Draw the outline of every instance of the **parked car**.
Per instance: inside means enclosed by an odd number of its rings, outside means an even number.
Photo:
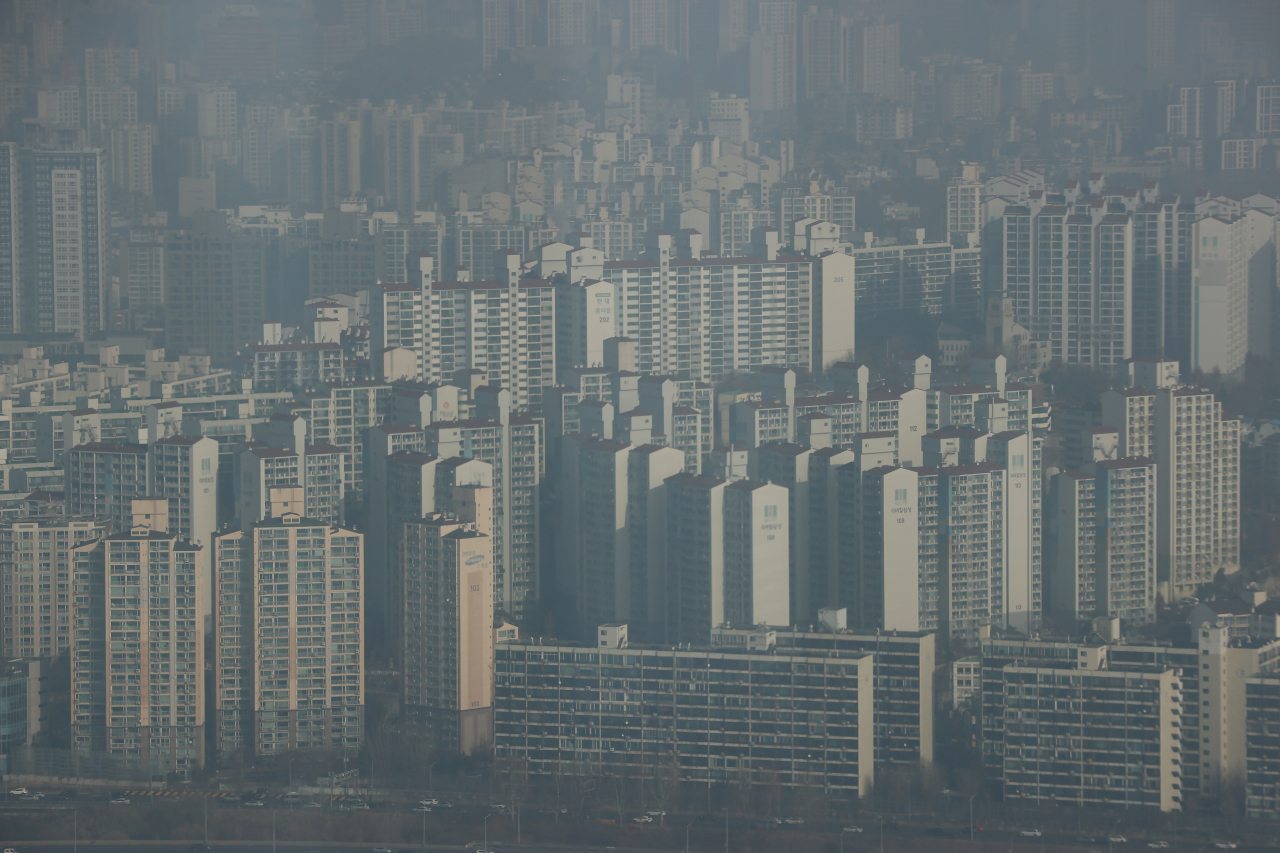
[[[1020,834],[1024,837],[1033,837],[1038,838],[1042,836],[1042,832],[1038,829],[1030,829],[1028,830],[1022,830]]]
[[[242,803],[242,807],[250,807],[261,808],[265,807],[265,803],[261,800],[249,800]]]

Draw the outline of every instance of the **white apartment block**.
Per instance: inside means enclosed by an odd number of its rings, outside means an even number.
[[[1049,583],[1051,608],[1062,618],[1084,621],[1098,616],[1119,617],[1129,626],[1148,623],[1155,620],[1157,464],[1142,456],[1092,462],[1084,470],[1058,473],[1051,484]]]
[[[846,243],[853,239],[856,222],[856,199],[850,190],[844,187],[834,188],[829,192],[822,191],[815,182],[810,182],[807,194],[801,194],[784,189],[778,196],[779,213],[776,226],[786,232],[794,221],[802,219],[813,219],[833,223],[839,227],[839,239]]]
[[[1207,373],[1235,374],[1242,369],[1248,352],[1270,352],[1270,325],[1262,317],[1271,314],[1270,291],[1275,272],[1265,252],[1273,251],[1277,218],[1255,208],[1230,221],[1215,217],[1200,218],[1192,227],[1191,300],[1190,368]],[[1250,316],[1255,310],[1260,317]]]
[[[288,512],[219,537],[216,542],[219,602],[216,630],[216,672],[219,748],[224,755],[277,753],[305,749],[326,749],[354,755],[363,740],[364,699],[362,598],[363,594],[363,538],[360,534]]]
[[[955,637],[974,637],[983,624],[1035,623],[1040,613],[1025,612],[1035,604],[1039,562],[1031,559],[1032,518],[1015,528],[1009,522],[1009,471],[1003,465],[979,458],[972,463],[931,468],[903,468],[886,465],[843,476],[841,512],[848,532],[842,543],[851,589],[856,589],[861,610],[856,617],[863,628],[939,631]],[[1016,587],[1023,610],[1012,610],[1008,592]],[[1019,554],[1016,578],[1010,570],[1009,553]],[[1029,462],[1010,459],[1026,474]]]
[[[539,579],[539,496],[541,480],[545,473],[545,447],[542,421],[512,413],[512,395],[505,389],[482,385],[476,392],[472,419],[435,422],[426,427],[426,452],[445,459],[467,455],[493,466],[494,510],[493,536],[495,605],[519,620],[536,606],[541,593]]]
[[[784,487],[743,479],[731,483],[716,477],[681,474],[667,480],[667,569],[664,643],[703,643],[713,627],[723,625],[785,624],[789,618],[788,496]]]
[[[723,97],[713,92],[709,100],[708,119],[708,132],[727,143],[741,144],[750,138],[750,129],[749,98],[737,97],[734,93]]]
[[[650,232],[649,260],[602,263],[602,268],[584,274],[610,282],[614,288],[615,335],[636,341],[636,371],[656,375],[681,374],[706,383],[732,372],[768,365],[808,365],[813,362],[812,263],[807,257],[778,255],[776,230],[758,229],[752,258],[674,258],[674,241],[670,234]]]
[[[147,447],[149,484],[145,492],[146,497],[168,498],[169,526],[176,535],[207,548],[211,546],[213,535],[217,528],[219,444],[210,437],[180,435],[162,438]]]
[[[1221,405],[1208,390],[1185,386],[1157,391],[1154,415],[1155,457],[1159,472],[1158,482],[1157,561],[1159,590],[1167,603],[1195,594],[1200,585],[1211,582],[1219,569],[1230,574],[1240,569],[1240,473],[1239,468],[1240,420],[1223,416]]]
[[[1255,126],[1258,134],[1271,134],[1280,133],[1280,84],[1268,84],[1257,86]]]
[[[149,761],[154,772],[173,772],[190,778],[204,763],[204,634],[201,617],[208,593],[207,550],[147,524],[139,524],[97,542],[76,547],[73,557],[76,584],[89,592],[76,595],[73,640],[75,652],[71,660],[73,749]]]
[[[1016,321],[1030,329],[1034,340],[1048,342],[1050,360],[1113,369],[1132,355],[1133,275],[1133,223],[1129,214],[1107,213],[1101,205],[1092,207],[1089,214],[1076,213],[1066,204],[1049,204],[1041,207],[1011,206],[1004,210],[1003,288],[1006,297],[1012,298]]]
[[[73,447],[66,453],[66,494],[68,515],[106,519],[113,531],[126,530],[132,522],[132,499],[144,496],[151,482],[149,471],[150,454],[146,445],[102,442],[91,442]]]
[[[393,300],[389,292],[376,297],[379,304],[371,316],[371,339],[385,346],[399,345],[413,350],[421,361],[420,380],[428,382],[450,381],[461,370],[482,370],[490,383],[509,389],[516,407],[523,409],[540,405],[543,391],[555,385],[556,355],[556,290],[547,280],[519,278],[519,255],[506,253],[500,281],[436,281],[435,259],[424,253],[411,253],[408,259],[414,284],[420,287],[421,302],[414,298]]]
[[[254,447],[242,451],[235,460],[235,476],[238,486],[236,501],[238,523],[244,527],[278,514],[272,509],[273,490],[294,487],[303,489],[303,511],[308,517],[323,520],[335,525],[342,524],[345,507],[345,473],[349,461],[346,453],[334,445],[306,445],[303,453],[276,447]]]
[[[861,248],[856,244],[847,254],[855,263],[853,278],[859,312],[879,313],[905,309],[935,314],[947,310],[976,310],[980,302],[981,251],[978,247],[956,248],[950,242],[928,243],[923,241],[887,246],[867,245],[865,239]]]
[[[404,574],[400,600],[404,630],[401,640],[404,712],[441,748],[470,755],[490,749],[493,741],[493,617],[492,540],[473,517],[466,521],[455,516],[433,513],[403,525]],[[484,516],[489,515],[490,489],[483,489]]]
[[[957,239],[957,235],[968,235],[980,233],[985,224],[982,217],[983,184],[979,181],[967,181],[955,179],[947,186],[947,230],[952,240]]]
[[[72,644],[72,573],[73,549],[103,538],[108,531],[100,521],[87,518],[66,517],[7,521],[0,528],[0,615],[0,653],[7,659],[53,658],[69,651]]]
[[[667,479],[685,470],[685,454],[673,448],[633,444],[578,434],[561,439],[559,495],[561,499],[557,520],[556,561],[557,588],[566,595],[575,618],[574,631],[585,638],[592,636],[598,624],[624,621],[645,642],[661,637],[652,633],[665,610],[665,500]]]

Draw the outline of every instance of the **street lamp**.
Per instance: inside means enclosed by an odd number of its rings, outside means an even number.
[[[490,853],[487,840],[487,823],[488,819],[493,815],[490,814],[486,814],[483,822],[484,826],[484,847],[485,853]]]
[[[693,824],[691,823],[686,826],[686,844],[685,853],[689,853],[690,848],[689,845],[689,830]]]
[[[840,853],[843,853],[843,840],[844,834],[850,831],[848,827],[841,829],[839,840],[839,847]]]
[[[974,830],[973,807],[973,802],[976,794],[969,798],[970,833],[970,840],[973,841]]]

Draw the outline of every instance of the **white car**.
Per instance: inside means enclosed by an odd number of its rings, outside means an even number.
[[[665,816],[665,811],[663,811],[658,809],[648,810],[647,815],[652,817],[656,817]]]
[[[2,853],[18,853],[17,849],[11,848],[5,848]]]
[[[632,823],[650,823],[654,820],[650,815],[640,815],[632,819]]]
[[[1215,847],[1219,849],[1236,849],[1237,845],[1235,844],[1237,843],[1226,841],[1215,842]]]
[[[438,800],[434,798],[430,798],[419,801],[419,805],[424,806],[434,806],[439,804]]]
[[[1040,830],[1036,829],[1029,830],[1022,830],[1020,834],[1024,837],[1041,837],[1042,834]]]
[[[24,787],[18,787],[20,788],[13,789],[9,791],[10,795],[18,796],[28,794],[28,789]]]
[[[859,826],[848,826],[841,831],[845,832],[854,833],[859,833],[863,832],[863,828]]]
[[[372,853],[392,853],[391,848],[381,847],[374,847]]]
[[[1127,838],[1123,837],[1125,836],[1118,835],[1108,837],[1108,841],[1114,844],[1127,843]]]
[[[131,804],[131,800],[127,798],[115,798],[110,801],[110,805],[127,805]]]
[[[428,813],[432,812],[432,807],[424,805],[420,805],[413,808],[413,811],[417,813]]]
[[[1170,847],[1169,842],[1165,841],[1153,841],[1149,842],[1147,846],[1152,849],[1166,849]]]

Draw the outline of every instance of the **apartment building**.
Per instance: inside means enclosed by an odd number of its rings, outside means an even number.
[[[401,538],[403,553],[401,598],[402,622],[403,699],[406,717],[442,749],[469,755],[488,750],[492,746],[493,622],[492,539],[481,528],[492,518],[492,489],[463,487],[470,499],[460,503],[474,510],[466,522],[457,516],[434,513],[405,523]]]
[[[362,742],[364,709],[363,535],[288,511],[216,538],[215,545],[220,600],[215,631],[217,655],[216,671],[219,749],[225,761],[242,752],[260,755],[304,749],[330,749],[353,755]]]
[[[145,493],[147,497],[167,499],[170,529],[180,537],[208,548],[217,529],[219,444],[210,437],[175,435],[156,440],[148,446],[149,478]]]
[[[1062,618],[1084,621],[1099,616],[1120,617],[1128,626],[1155,621],[1156,570],[1157,464],[1143,456],[1093,461],[1082,471],[1069,471],[1055,475],[1052,482],[1049,515],[1049,578],[1051,609]]]
[[[77,547],[97,541],[107,534],[106,526],[96,519],[76,517],[50,517],[7,521],[0,525],[0,582],[4,591],[0,601],[3,617],[0,652],[7,659],[53,658],[72,650],[73,553]]]
[[[344,354],[341,344],[336,342],[311,342],[295,341],[289,343],[257,344],[249,347],[252,363],[253,387],[259,391],[268,392],[310,388],[323,384],[341,383],[344,378]]]
[[[1228,627],[1200,626],[1191,647],[1122,642],[1118,629],[1100,626],[1106,641],[1081,642],[992,637],[981,642],[982,680],[981,721],[984,766],[1009,790],[1021,790],[1024,797],[1083,802],[1141,805],[1166,811],[1181,809],[1185,793],[1219,798],[1231,780],[1245,781],[1250,768],[1250,721],[1258,719],[1253,691],[1280,667],[1280,641],[1231,636]],[[1112,756],[1142,754],[1142,759],[1124,764],[1102,754],[1068,755],[1044,749],[1059,737],[1087,737]],[[1051,700],[1080,714],[1036,713],[1034,702]],[[1097,728],[1101,714],[1112,714],[1127,722]],[[1006,679],[1009,672],[1018,673],[1016,682]],[[1149,697],[1148,701],[1135,701],[1134,694]],[[1175,751],[1167,753],[1170,734]]]
[[[874,658],[863,651],[810,653],[799,649],[764,652],[710,650],[703,647],[681,648],[569,646],[518,640],[495,647],[495,755],[522,760],[532,778],[609,775],[655,779],[674,770],[676,782],[758,784],[763,779],[787,789],[816,785],[834,795],[852,799],[868,792],[874,780]],[[696,679],[708,698],[710,716],[669,700],[683,681]],[[789,720],[800,700],[809,708],[805,724]]]
[[[203,353],[220,360],[232,360],[244,345],[258,338],[268,311],[267,293],[270,270],[267,241],[255,237],[233,234],[226,228],[174,236],[166,244],[164,273],[166,288],[165,346],[173,353]]]
[[[1030,329],[1035,341],[1048,341],[1051,360],[1114,369],[1133,354],[1133,221],[1129,213],[1109,212],[1101,199],[1086,205],[1050,204],[1034,207],[1014,204],[1003,212],[1004,260],[1001,280],[1005,295],[1013,300],[1016,321]]]
[[[726,481],[716,477],[681,474],[667,480],[667,562],[665,636],[668,643],[702,643],[714,625],[784,624],[790,621],[787,495],[785,487],[748,480]]]
[[[171,772],[191,778],[204,764],[204,650],[202,617],[208,596],[206,550],[167,531],[167,515],[161,502],[139,501],[131,506],[131,522],[125,531],[73,547],[71,555],[76,588],[73,617],[71,675],[73,691],[71,731],[74,750],[105,753],[150,765],[153,772]]]
[[[402,290],[379,290],[371,317],[371,340],[383,346],[403,346],[414,351],[420,363],[419,379],[428,382],[450,381],[458,371],[482,370],[491,382],[511,390],[515,406],[522,409],[541,404],[543,391],[556,385],[556,289],[548,281],[519,277],[520,255],[514,250],[500,254],[501,268],[493,269],[498,280],[473,278],[470,270],[459,270],[458,281],[438,281],[435,258],[425,253],[411,253],[408,259],[411,283],[419,289],[420,299]]]
[[[872,655],[875,687],[874,714],[876,762],[925,768],[933,762],[933,673],[935,657],[935,634],[919,632],[861,632],[847,628],[844,609],[827,608],[820,611],[818,624],[806,630],[773,626],[757,626],[746,628],[717,627],[712,629],[711,644],[713,648],[729,648],[782,653],[827,653],[842,656]]]
[[[859,604],[855,623],[861,628],[935,631],[954,637],[975,637],[982,625],[1018,622],[1034,626],[1039,615],[1039,561],[1030,559],[1034,550],[1027,541],[1038,526],[1038,517],[1025,512],[1019,525],[1011,524],[1010,470],[1006,465],[976,454],[972,463],[916,468],[883,465],[860,472],[855,465],[842,468],[841,511],[842,574],[849,589],[859,591],[848,599]],[[1028,461],[1011,459],[1016,473],[1027,474]],[[1011,456],[1028,456],[1027,449]]]
[[[242,451],[235,460],[237,484],[236,511],[239,524],[245,526],[273,516],[272,490],[285,487],[300,487],[303,491],[303,510],[307,516],[339,525],[345,516],[345,473],[348,466],[348,455],[334,445],[304,445],[302,453],[278,447],[249,447]]]
[[[474,395],[472,418],[434,423],[426,427],[426,452],[443,459],[466,456],[491,464],[494,495],[493,551],[495,606],[519,619],[534,611],[542,593],[538,570],[540,541],[539,518],[539,496],[545,469],[545,440],[541,421],[512,413],[512,394],[504,388],[480,385]]]
[[[68,515],[106,519],[113,532],[127,529],[132,521],[132,499],[144,496],[151,481],[148,449],[145,445],[102,442],[92,442],[70,448],[66,455],[66,490]]]
[[[1240,494],[1239,448],[1240,442],[1240,421],[1223,414],[1221,405],[1207,389],[1186,386],[1157,390],[1154,413],[1155,457],[1158,468],[1157,566],[1159,590],[1167,602],[1195,594],[1201,584],[1210,582],[1220,569],[1229,574],[1239,570]]]

